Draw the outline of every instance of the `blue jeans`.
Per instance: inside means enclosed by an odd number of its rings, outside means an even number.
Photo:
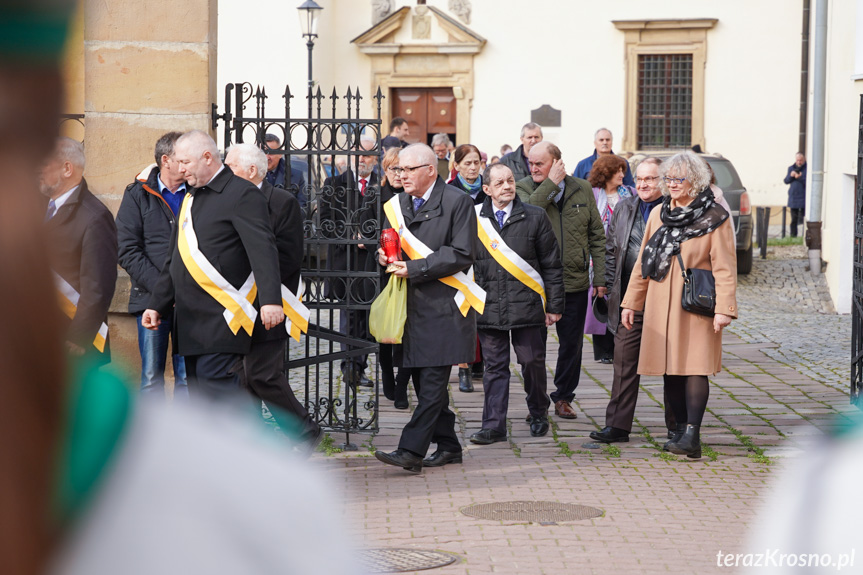
[[[142,326],[142,314],[136,314],[139,349],[142,361],[141,382],[141,394],[159,394],[163,396],[165,383],[164,376],[169,341],[172,325],[172,313],[161,317],[161,323],[157,330],[148,330]],[[172,353],[172,359],[175,377],[174,398],[182,401],[188,399],[188,392],[185,362],[183,357]]]

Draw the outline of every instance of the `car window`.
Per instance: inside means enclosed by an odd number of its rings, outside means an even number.
[[[723,190],[730,189],[738,189],[743,188],[735,169],[730,162],[717,159],[705,158],[708,162],[713,170],[716,177],[716,185]]]

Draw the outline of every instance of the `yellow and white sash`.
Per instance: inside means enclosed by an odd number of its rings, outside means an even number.
[[[178,232],[178,248],[185,267],[197,284],[225,308],[223,315],[233,334],[237,334],[241,326],[250,336],[253,331],[257,312],[252,304],[257,293],[253,273],[249,276],[239,290],[229,283],[207,259],[199,249],[198,242],[193,226],[191,211],[194,199],[193,194],[187,193],[182,205],[179,219],[180,225]]]
[[[472,307],[481,315],[484,310],[486,292],[478,285],[465,272],[457,272],[456,274],[438,279],[443,283],[457,290],[454,299],[463,316],[467,316],[468,310]],[[425,258],[434,252],[409,231],[406,225],[399,201],[398,195],[387,202],[384,207],[390,225],[397,230],[401,239],[401,246],[407,256],[412,260]]]
[[[522,257],[506,244],[489,219],[479,216],[483,205],[475,206],[478,222],[478,235],[481,242],[495,260],[508,272],[526,286],[540,295],[545,311],[546,303],[546,296],[544,288],[544,282],[540,274],[526,261]]]
[[[302,298],[304,294],[304,283],[300,277],[297,295],[293,293],[283,284],[281,286],[282,306],[286,316],[285,325],[287,331],[293,339],[299,342],[301,333],[307,333],[310,315],[310,311],[302,302]]]
[[[77,311],[78,302],[80,297],[79,293],[57,273],[53,272],[56,287],[58,288],[60,306],[65,315],[70,319],[74,319]],[[103,354],[108,334],[108,327],[103,321],[93,342],[94,347]]]
[[[178,233],[178,245],[183,262],[192,277],[202,288],[225,308],[223,315],[235,336],[241,326],[251,336],[257,312],[252,304],[257,294],[257,288],[253,272],[240,288],[234,288],[212,265],[200,251],[192,222],[191,209],[194,198],[191,194],[187,194],[181,208],[180,219],[181,224]],[[301,303],[304,285],[301,278],[297,295],[285,286],[281,286],[282,307],[286,316],[285,326],[288,333],[299,342],[301,333],[307,333],[310,310]]]

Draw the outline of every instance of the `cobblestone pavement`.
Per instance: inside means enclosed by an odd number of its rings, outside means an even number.
[[[346,521],[359,547],[446,551],[458,555],[461,561],[438,570],[442,575],[500,573],[698,573],[729,572],[716,566],[716,554],[743,551],[748,527],[760,508],[773,476],[789,456],[799,455],[806,443],[858,410],[848,405],[850,319],[830,313],[822,278],[812,278],[805,269],[806,260],[772,259],[755,261],[752,275],[740,278],[739,303],[741,315],[724,337],[723,371],[711,380],[711,395],[702,431],[706,446],[702,460],[690,461],[660,451],[665,439],[661,378],[644,378],[631,441],[602,449],[588,441],[588,432],[603,426],[612,375],[610,366],[592,362],[591,344],[586,344],[584,366],[575,404],[579,418],[565,421],[552,416],[552,430],[545,438],[530,437],[518,368],[513,364],[508,441],[490,446],[473,446],[466,438],[480,427],[483,393],[464,394],[452,385],[452,404],[457,415],[457,429],[465,447],[464,463],[412,474],[377,462],[370,451],[396,449],[400,431],[411,415],[382,398],[379,433],[364,439],[360,452],[316,454],[312,460],[327,470],[346,506]],[[509,501],[553,501],[601,508],[603,516],[593,519],[548,524],[480,519],[464,515],[460,509],[471,504]],[[552,375],[558,351],[554,332],[549,340],[548,367]]]

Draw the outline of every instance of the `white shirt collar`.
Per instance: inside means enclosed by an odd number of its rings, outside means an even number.
[[[60,207],[66,203],[73,192],[79,188],[80,184],[75,186],[57,198],[53,200],[55,207],[55,212],[59,211]]]
[[[436,182],[436,180],[435,180],[421,198],[426,202],[427,202],[430,197],[431,194]]]
[[[205,185],[205,186],[209,186],[210,183],[225,169],[225,165],[223,163],[220,168],[213,176]]]

